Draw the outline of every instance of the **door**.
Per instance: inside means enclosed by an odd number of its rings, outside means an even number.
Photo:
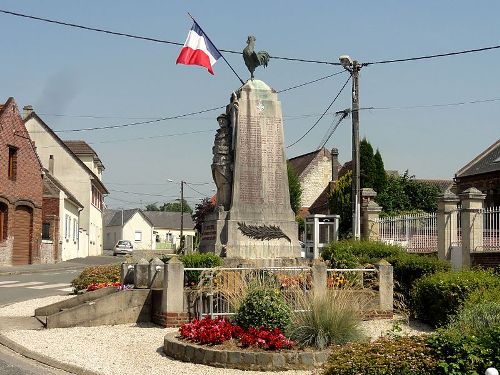
[[[32,208],[25,206],[18,206],[15,210],[13,229],[14,242],[12,260],[13,265],[31,264],[31,251],[32,223]]]

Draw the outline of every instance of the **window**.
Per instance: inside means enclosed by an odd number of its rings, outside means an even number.
[[[42,240],[50,240],[50,223],[42,223]]]
[[[102,210],[103,206],[103,197],[96,187],[92,186],[92,204],[97,208],[100,210]]]
[[[68,239],[70,238],[71,223],[71,219],[69,215],[67,213],[65,216],[65,238]]]
[[[77,241],[78,239],[78,223],[76,218],[73,218],[73,241]]]
[[[134,238],[135,242],[141,242],[142,240],[142,231],[135,231],[135,235]]]
[[[17,148],[15,147],[9,146],[8,149],[9,149],[8,170],[8,177],[11,181],[16,179],[17,169]]]
[[[0,241],[7,239],[7,211],[7,205],[3,203],[0,203]]]

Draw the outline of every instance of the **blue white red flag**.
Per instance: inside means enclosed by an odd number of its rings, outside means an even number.
[[[206,68],[210,74],[214,74],[212,67],[221,56],[221,54],[197,24],[195,21],[192,27],[188,34],[187,38],[176,61],[176,64],[194,65],[198,65]]]

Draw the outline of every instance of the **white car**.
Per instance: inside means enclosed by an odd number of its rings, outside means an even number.
[[[125,255],[130,254],[133,252],[133,246],[130,240],[121,240],[117,242],[113,251],[113,255],[115,256],[119,254]]]

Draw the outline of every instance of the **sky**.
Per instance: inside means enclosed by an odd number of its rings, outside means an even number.
[[[63,140],[83,139],[94,148],[105,166],[103,181],[111,194],[104,200],[109,208],[131,208],[172,201],[180,196],[180,181],[186,181],[184,195],[192,207],[204,197],[214,195],[211,173],[212,145],[220,110],[142,125],[103,130],[71,131],[77,129],[125,124],[186,114],[226,106],[232,92],[240,87],[240,81],[221,59],[214,65],[214,77],[201,67],[174,64],[181,46],[112,35],[57,25],[0,13],[0,30],[2,35],[0,101],[14,97],[19,106],[32,105],[35,111]],[[183,44],[192,23],[189,11],[219,49],[243,51],[248,35],[256,35],[256,50],[266,50],[273,56],[331,62],[346,54],[362,63],[446,53],[500,45],[500,3],[496,0],[472,1],[359,1],[355,2],[321,1],[215,1],[43,0],[0,0],[0,9],[75,24]],[[386,168],[428,179],[451,179],[459,169],[500,138],[500,48],[487,51],[433,59],[364,66],[360,73],[359,106],[367,109],[360,111],[360,138],[366,137],[381,152]],[[282,104],[286,147],[295,142],[314,124],[339,92],[350,75],[344,73],[278,94]],[[258,68],[254,75],[278,91],[343,71],[336,65],[271,59],[267,69]],[[333,113],[351,106],[350,82],[323,119],[299,142],[285,150],[288,158],[315,151],[336,119]],[[351,121],[342,122],[325,147],[338,148],[340,162],[351,160]],[[250,75],[240,55],[223,53],[227,60],[245,81]]]

